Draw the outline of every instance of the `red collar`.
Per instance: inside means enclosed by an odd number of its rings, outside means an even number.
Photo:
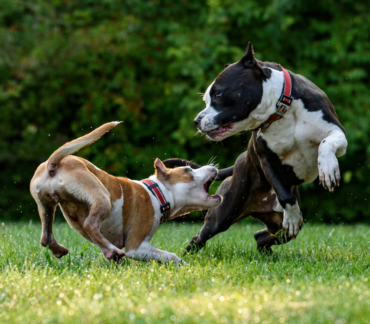
[[[160,207],[161,215],[160,224],[164,223],[164,222],[168,221],[170,214],[170,204],[166,199],[157,183],[153,181],[148,179],[143,179],[145,180],[141,180],[151,192],[158,200],[160,203]]]
[[[273,122],[282,118],[289,108],[291,104],[294,99],[291,95],[292,89],[292,84],[290,76],[288,72],[285,68],[281,67],[282,70],[284,75],[284,80],[283,89],[279,99],[277,103],[276,104],[276,112],[273,114],[263,123],[257,128],[252,130],[252,131],[256,130],[257,132],[257,138],[258,138],[263,130],[267,129],[271,124]]]

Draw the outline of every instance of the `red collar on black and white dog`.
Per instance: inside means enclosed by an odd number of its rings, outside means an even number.
[[[147,187],[152,194],[157,198],[160,203],[160,207],[161,215],[160,224],[164,223],[164,222],[168,221],[170,214],[170,204],[166,199],[157,183],[149,179],[143,179],[145,180],[141,180]]]
[[[273,122],[282,118],[289,108],[291,104],[294,99],[291,95],[292,89],[292,84],[290,76],[288,72],[285,68],[281,67],[282,70],[284,75],[284,80],[283,89],[279,99],[277,103],[276,104],[276,112],[267,119],[269,120],[266,121],[257,128],[253,130],[257,130],[257,137],[259,137],[262,131],[268,128]]]

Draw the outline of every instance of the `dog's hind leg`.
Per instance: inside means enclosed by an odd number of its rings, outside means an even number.
[[[235,213],[229,208],[233,205],[228,199],[229,194],[230,196],[229,183],[231,182],[231,178],[228,178],[221,184],[216,193],[223,196],[224,198],[223,202],[217,207],[210,209],[207,213],[205,218],[204,223],[198,234],[193,237],[186,248],[187,253],[188,252],[192,251],[196,252],[205,246],[206,241],[207,241],[219,233],[225,231],[233,224],[234,220],[241,212],[235,208]]]
[[[52,193],[45,178],[46,168],[46,163],[40,165],[31,181],[30,186],[30,191],[32,196],[37,204],[38,210],[42,225],[42,233],[40,241],[41,245],[45,247],[49,247],[55,257],[60,258],[68,253],[68,249],[58,243],[57,242],[54,236],[52,228],[53,224],[56,207],[59,200],[57,195]]]
[[[63,246],[57,242],[54,236],[52,228],[56,208],[56,204],[44,204],[38,201],[38,209],[42,224],[42,234],[40,242],[45,248],[47,245],[55,257],[60,258],[68,253],[68,249]]]
[[[95,200],[89,209],[89,214],[85,221],[83,225],[84,230],[88,233],[93,243],[95,243],[101,250],[105,258],[109,261],[118,261],[125,257],[125,253],[119,249],[111,243],[101,234],[100,229],[101,224],[103,220],[107,218],[112,207],[109,197],[98,197],[100,198]]]
[[[218,206],[209,210],[206,215],[203,227],[200,230],[197,235],[193,237],[189,244],[186,248],[187,252],[197,251],[205,246],[205,242],[219,233],[225,231],[234,223],[244,217],[248,216],[249,211],[248,207],[251,189],[254,184],[254,180],[259,182],[259,176],[255,169],[247,168],[247,165],[252,162],[245,151],[237,159],[232,176],[225,179],[218,189],[216,194],[220,194],[223,198],[223,202]]]
[[[209,210],[206,215],[203,227],[200,230],[197,235],[193,237],[186,249],[187,252],[194,251],[196,252],[205,246],[206,241],[210,239],[219,233],[226,231],[232,224],[249,215],[249,211],[247,207],[250,196],[250,189],[252,176],[243,177],[240,173],[244,173],[245,166],[244,163],[238,163],[238,158],[233,176],[225,179],[218,189],[216,193],[221,195],[223,198],[223,202],[218,206]],[[242,154],[240,159],[243,161],[244,159]]]
[[[64,181],[63,188],[71,195],[80,202],[86,205],[89,211],[88,215],[85,219],[81,217],[78,222],[82,225],[83,230],[87,233],[86,237],[87,237],[100,248],[105,258],[109,261],[118,261],[124,257],[125,253],[106,239],[101,233],[100,228],[102,223],[109,215],[112,208],[112,204],[109,191],[104,186],[97,177],[88,171],[84,165],[77,163],[74,165],[67,165],[63,168],[71,167],[75,168],[73,172],[66,172],[64,175]]]

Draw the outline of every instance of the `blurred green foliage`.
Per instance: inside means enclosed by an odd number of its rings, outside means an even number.
[[[301,187],[302,207],[306,219],[330,222],[364,221],[369,214],[368,207],[370,169],[367,156],[370,152],[370,93],[368,89],[370,65],[370,21],[368,1],[326,0],[311,3],[307,1],[261,1],[209,0],[205,2],[185,0],[174,1],[164,0],[143,1],[137,0],[32,1],[2,0],[0,4],[0,218],[12,220],[38,218],[34,202],[28,191],[29,183],[37,166],[48,158],[52,152],[67,141],[82,135],[107,121],[120,120],[125,121],[101,140],[77,153],[112,174],[138,179],[149,176],[153,171],[153,158],[182,157],[204,164],[215,155],[220,167],[228,167],[247,146],[249,134],[235,136],[217,144],[195,135],[196,130],[192,120],[204,106],[199,95],[223,68],[224,63],[237,61],[242,55],[249,39],[254,45],[257,59],[281,63],[285,68],[306,76],[325,91],[336,108],[340,120],[346,129],[349,143],[347,155],[339,160],[343,177],[342,185],[333,195],[318,186],[318,182]]]

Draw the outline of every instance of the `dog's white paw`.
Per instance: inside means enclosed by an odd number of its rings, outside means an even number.
[[[171,258],[173,262],[173,263],[176,267],[186,265],[187,263],[183,260],[175,255],[174,254],[172,258]]]
[[[340,180],[341,179],[340,174],[339,166],[337,158],[333,155],[329,156],[323,154],[319,156],[318,163],[319,179],[324,188],[327,187],[331,193],[332,192],[334,191],[335,186],[339,186]]]
[[[176,266],[184,266],[188,264],[188,263],[181,259],[180,260],[178,263],[175,263]]]
[[[287,204],[285,210],[284,208],[283,222],[282,224],[284,229],[285,229],[289,236],[291,236],[295,237],[299,234],[300,228],[303,223],[303,219],[302,214],[300,211],[298,204],[296,202],[296,204],[292,206],[288,204]]]

